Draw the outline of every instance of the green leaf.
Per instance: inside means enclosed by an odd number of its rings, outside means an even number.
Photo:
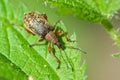
[[[4,16],[3,17],[7,15],[6,12],[6,6],[3,0],[1,0],[0,5],[0,12],[2,12],[0,16]]]
[[[111,36],[114,41],[115,39],[115,45],[116,43],[119,47],[120,45],[120,33],[119,35],[118,31],[116,31],[114,27],[107,18],[105,19],[103,19],[101,23],[103,26],[108,32]]]
[[[22,18],[24,12],[28,11],[27,7],[22,3],[20,3],[17,7],[17,11],[12,4],[7,1],[9,0],[1,0],[0,4],[1,10],[1,14],[3,14],[4,15],[0,15],[0,54],[4,57],[8,60],[10,64],[16,65],[20,70],[19,74],[21,74],[20,78],[25,77],[26,75],[31,77],[36,80],[76,80],[81,79],[79,80],[84,80],[88,77],[85,76],[85,64],[84,62],[81,66],[81,53],[78,51],[74,49],[66,48],[66,49],[61,51],[65,60],[67,63],[69,67],[67,70],[66,64],[60,55],[60,49],[58,49],[54,44],[53,47],[54,47],[56,56],[61,60],[61,68],[58,70],[56,70],[57,65],[58,65],[56,61],[51,57],[48,51],[48,45],[46,45],[46,41],[41,42],[39,46],[36,46],[32,48],[28,47],[28,45],[33,43],[39,39],[39,36],[34,36],[29,34],[23,29],[19,28],[19,26],[12,25],[12,23],[23,25]],[[66,44],[64,45],[77,47],[77,43],[72,43],[66,42],[65,38],[64,37],[62,38],[65,43]],[[13,75],[9,75],[9,77],[2,75],[2,77],[7,78],[12,78],[13,80],[12,76],[17,77],[16,74],[17,70],[15,68],[11,68],[16,70],[15,74],[13,71]],[[58,26],[65,30],[65,27],[63,23],[61,22],[56,26]],[[7,67],[11,67],[9,64],[8,66],[4,66],[4,68],[2,71],[3,72],[5,72],[5,70]],[[71,36],[71,39],[76,39],[75,34]],[[75,70],[73,71],[72,72],[72,67]],[[11,72],[6,73],[9,74],[11,74]],[[0,69],[0,74],[1,72],[1,70]],[[3,67],[2,64],[1,67]]]
[[[90,7],[92,6],[88,4],[87,1],[81,0],[75,1],[77,0],[66,0],[68,1],[62,0],[45,0],[47,1],[51,4],[55,6],[58,6],[59,8],[58,13],[63,14],[76,14],[74,15],[78,17],[76,18],[81,18],[79,19],[84,20],[95,21],[93,22],[99,21],[103,18],[102,15],[103,14],[100,14],[98,10],[97,10],[92,7]]]
[[[57,6],[58,8],[58,13],[63,14],[73,14],[78,18],[82,20],[87,20],[93,22],[100,22],[104,17],[108,17],[114,13],[116,12],[116,10],[120,9],[120,4],[119,6],[120,0],[115,1],[113,0],[44,0],[46,1],[54,6]]]
[[[22,70],[18,68],[20,67],[18,67],[11,62],[9,61],[11,60],[9,60],[4,56],[0,53],[0,80],[27,80],[27,75],[22,71],[20,71]]]
[[[119,58],[120,57],[120,53],[116,53],[111,55],[114,57]]]

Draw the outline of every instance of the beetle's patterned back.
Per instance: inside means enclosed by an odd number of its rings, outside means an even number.
[[[50,31],[49,27],[51,27],[47,20],[47,16],[44,14],[39,14],[35,12],[31,11],[26,13],[25,13],[23,17],[23,21],[26,28],[27,29],[34,33],[39,35],[39,36],[43,37]]]
[[[42,22],[40,21],[45,22],[46,19],[44,18],[45,17],[35,12],[31,11],[30,11],[26,13],[25,13],[23,17],[23,21],[25,25],[26,28],[30,28],[28,27],[32,26],[32,24],[33,20],[37,20],[38,22]]]

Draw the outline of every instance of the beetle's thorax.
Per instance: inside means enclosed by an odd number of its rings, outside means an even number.
[[[57,48],[62,48],[62,47],[56,36],[53,32],[54,31],[49,31],[46,35],[45,37],[46,39],[47,40],[52,43],[53,43],[59,47]]]

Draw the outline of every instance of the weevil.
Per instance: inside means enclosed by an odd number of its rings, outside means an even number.
[[[27,31],[32,34],[34,35],[38,35],[40,38],[39,42],[45,40],[46,40],[51,43],[56,45],[59,49],[61,49],[65,46],[64,45],[63,46],[59,40],[58,40],[57,36],[62,32],[64,33],[67,40],[67,41],[71,41],[72,42],[67,36],[65,32],[61,29],[56,32],[55,33],[55,28],[57,24],[57,23],[60,21],[56,22],[56,24],[52,26],[48,21],[47,16],[46,14],[40,14],[34,11],[28,11],[30,12],[26,12],[23,17],[23,22]],[[58,62],[58,66],[57,69],[59,69],[61,64],[60,60],[53,54],[51,54],[56,61]],[[48,49],[50,53],[52,52],[52,48],[50,44],[48,48]],[[30,45],[31,48],[33,46],[36,45],[36,42],[35,44]],[[78,48],[73,48],[76,49]]]

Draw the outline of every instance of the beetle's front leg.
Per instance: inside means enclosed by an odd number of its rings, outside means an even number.
[[[54,25],[53,27],[56,28],[57,24],[60,23],[61,20],[58,20]]]
[[[59,19],[53,26],[48,23],[45,24],[48,26],[49,26],[49,30],[52,31],[54,31],[55,32],[57,28],[57,24],[61,21]]]

